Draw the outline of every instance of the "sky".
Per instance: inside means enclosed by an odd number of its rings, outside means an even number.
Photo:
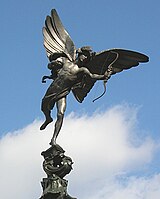
[[[0,51],[1,57],[0,61],[1,69],[0,87],[1,93],[0,114],[0,157],[1,163],[0,170],[1,174],[0,185],[3,189],[2,195],[4,199],[14,198],[19,199],[38,198],[41,193],[40,181],[45,175],[42,170],[41,165],[43,160],[39,153],[47,148],[52,134],[53,123],[43,132],[39,132],[39,128],[45,118],[40,110],[41,99],[50,83],[42,84],[41,79],[44,74],[49,76],[50,72],[47,68],[48,61],[43,44],[42,29],[46,16],[50,14],[51,9],[56,9],[64,25],[74,42],[77,48],[88,44],[97,52],[107,49],[120,48],[138,51],[149,56],[150,61],[137,67],[113,76],[107,84],[107,93],[103,98],[93,103],[93,99],[103,92],[103,85],[101,81],[97,83],[82,104],[78,103],[71,93],[68,97],[66,115],[63,127],[58,139],[59,143],[74,160],[74,169],[71,174],[67,176],[69,180],[69,191],[79,198],[93,198],[100,199],[104,198],[115,199],[120,199],[127,195],[131,199],[158,199],[160,192],[159,184],[160,180],[159,158],[160,152],[160,141],[159,137],[160,131],[160,107],[159,103],[160,99],[159,87],[160,83],[159,73],[160,31],[159,20],[160,16],[159,11],[160,4],[158,0],[139,0],[131,1],[123,0],[119,1],[105,0],[80,1],[68,0],[37,0],[31,1],[9,0],[1,0],[0,7],[0,17],[1,25],[0,42],[1,46]],[[53,109],[53,118],[55,118],[56,111]],[[6,191],[8,186],[10,187],[11,192]],[[17,184],[21,185],[17,192]],[[11,180],[10,185],[7,184]]]

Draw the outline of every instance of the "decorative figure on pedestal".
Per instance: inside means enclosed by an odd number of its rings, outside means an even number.
[[[53,80],[42,100],[41,109],[46,119],[39,129],[44,130],[48,124],[52,122],[51,111],[56,104],[57,111],[57,118],[55,125],[53,136],[50,143],[51,147],[42,154],[44,158],[43,168],[47,175],[47,178],[44,178],[42,183],[43,191],[42,199],[72,199],[67,193],[67,181],[62,178],[71,171],[72,166],[72,162],[71,158],[65,156],[63,150],[56,142],[57,137],[61,129],[66,108],[66,99],[68,94],[72,91],[77,101],[81,103],[90,91],[97,80],[103,80],[104,86],[104,92],[100,96],[93,100],[94,101],[98,99],[104,95],[106,91],[106,84],[112,75],[139,65],[139,63],[148,62],[149,59],[146,55],[133,51],[121,49],[115,49],[105,50],[101,52],[93,52],[90,46],[86,46],[76,49],[74,44],[70,36],[65,29],[55,9],[51,10],[51,16],[46,16],[45,25],[43,28],[44,44],[49,60],[48,69],[52,71],[50,76],[43,76],[42,81],[44,84],[47,78]]]

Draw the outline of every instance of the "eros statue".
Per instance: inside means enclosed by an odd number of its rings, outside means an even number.
[[[64,115],[66,108],[66,99],[71,90],[77,101],[81,103],[90,91],[94,85],[97,80],[103,80],[105,89],[103,93],[98,99],[105,93],[106,89],[106,84],[108,80],[112,75],[139,65],[139,63],[148,62],[149,58],[145,55],[140,53],[128,50],[120,49],[111,49],[96,53],[97,52],[93,52],[90,46],[86,46],[76,49],[74,44],[70,36],[65,29],[55,9],[51,10],[51,16],[47,16],[45,21],[45,25],[43,28],[44,44],[49,60],[48,69],[52,70],[50,76],[43,76],[42,81],[44,84],[46,79],[50,79],[53,80],[46,93],[42,100],[41,109],[45,116],[45,120],[40,128],[41,130],[45,129],[47,125],[53,121],[51,115],[51,111],[56,104],[57,110],[57,119],[55,125],[53,136],[50,143],[52,146],[56,144],[56,140],[62,126]]]
[[[139,63],[144,63],[149,61],[148,56],[138,52],[122,49],[111,49],[98,52],[93,52],[90,46],[86,46],[76,49],[76,48],[70,36],[64,27],[55,9],[53,9],[50,16],[46,16],[45,25],[43,28],[44,44],[49,61],[48,68],[51,72],[50,76],[43,76],[42,83],[45,83],[47,78],[53,80],[42,99],[41,109],[44,114],[45,118],[45,122],[41,125],[40,130],[44,130],[47,126],[47,125],[53,121],[51,114],[51,110],[56,106],[57,110],[57,117],[53,134],[53,136],[50,142],[51,147],[40,154],[44,157],[43,168],[48,178],[43,178],[42,183],[43,192],[40,199],[77,199],[71,197],[67,192],[67,185],[68,181],[64,178],[72,169],[72,159],[64,154],[65,151],[58,145],[56,141],[62,126],[66,107],[67,96],[71,91],[78,102],[82,103],[85,98],[92,88],[97,80],[103,80],[104,87],[104,91],[100,96],[93,100],[94,101],[98,99],[104,95],[106,91],[106,85],[111,76],[115,74],[139,65]]]

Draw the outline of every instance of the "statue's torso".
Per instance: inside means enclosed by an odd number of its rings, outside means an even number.
[[[75,84],[78,80],[79,82],[82,75],[79,73],[79,68],[77,64],[70,62],[66,62],[65,64],[64,62],[63,68],[59,71],[58,76],[58,78],[62,78],[63,75],[64,82],[65,81],[69,81],[73,83],[75,82]]]

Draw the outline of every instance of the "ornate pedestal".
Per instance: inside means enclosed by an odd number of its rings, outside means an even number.
[[[63,178],[68,174],[69,174],[72,169],[72,165],[73,163],[71,158],[64,155],[65,151],[58,145],[55,145],[44,151],[40,154],[44,157],[43,168],[44,170],[47,175],[47,177],[42,180],[41,184],[43,189],[43,193],[40,199],[77,199],[68,195],[67,191],[67,187],[68,181]]]

